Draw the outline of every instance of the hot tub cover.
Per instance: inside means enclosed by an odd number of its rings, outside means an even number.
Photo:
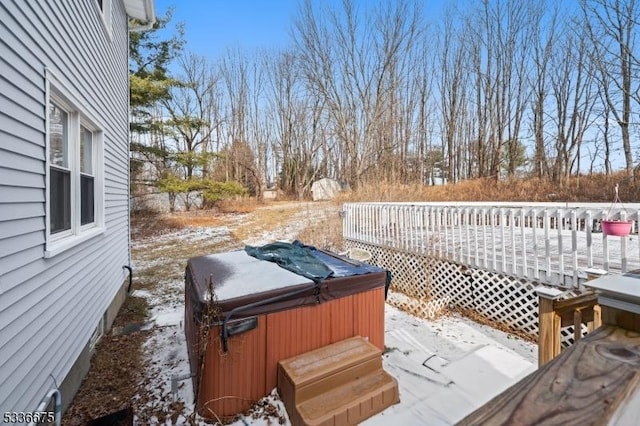
[[[292,243],[277,242],[258,247],[246,246],[245,251],[250,255],[256,258],[273,262],[286,269],[315,281],[331,277],[340,277],[385,272],[384,269],[361,262],[345,258],[336,254],[303,244],[297,240]]]
[[[195,315],[200,316],[206,305],[213,304],[216,309],[216,317],[220,319],[239,318],[277,311],[303,305],[316,304],[383,286],[388,287],[389,275],[384,269],[347,259],[300,244],[276,243],[266,246],[190,258],[185,273],[187,293],[193,303]],[[274,261],[266,261],[249,255],[248,252],[258,253],[262,258],[269,258]],[[286,253],[294,253],[296,258],[286,260]],[[285,265],[305,275],[295,273],[283,267]]]

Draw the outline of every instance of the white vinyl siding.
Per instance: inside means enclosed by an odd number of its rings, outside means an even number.
[[[1,0],[0,5],[0,155],[0,411],[34,411],[47,391],[65,378],[127,276],[121,266],[129,264],[128,237],[128,59],[127,21],[122,0],[111,0],[109,10],[111,31],[106,33],[104,19],[94,1],[51,0],[46,1]],[[76,94],[79,110],[98,122],[85,124],[89,130],[98,130],[103,136],[103,188],[104,232],[50,257],[45,257],[47,238],[46,196],[47,192],[47,69],[52,69],[68,91]],[[100,171],[94,170],[94,178],[98,178]]]

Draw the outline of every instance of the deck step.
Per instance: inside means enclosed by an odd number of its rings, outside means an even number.
[[[293,425],[331,425],[356,424],[399,401],[397,381],[382,369],[381,350],[359,336],[335,343],[279,362],[278,373],[278,389]]]
[[[380,412],[399,401],[397,380],[381,369],[309,399],[296,407],[303,424],[317,426],[355,425]]]

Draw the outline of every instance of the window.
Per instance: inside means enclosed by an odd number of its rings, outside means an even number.
[[[109,36],[111,36],[111,0],[96,0],[95,2],[99,11],[101,17],[106,30]]]
[[[48,72],[47,157],[48,162],[47,177],[47,244],[45,256],[50,257],[87,239],[103,232],[102,143],[103,134],[92,115],[80,109],[79,97],[61,90],[62,85]]]
[[[71,229],[71,171],[69,165],[68,117],[68,114],[55,104],[51,102],[49,112],[49,128],[50,146],[49,157],[50,167],[49,176],[51,233],[53,234]]]
[[[81,212],[80,216],[81,220],[81,225],[89,224],[94,222],[95,201],[94,196],[93,155],[92,156],[93,136],[93,132],[81,125],[80,135],[80,157],[81,161],[80,174],[80,184]]]

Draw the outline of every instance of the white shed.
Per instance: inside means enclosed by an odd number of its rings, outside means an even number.
[[[314,201],[325,200],[330,200],[336,197],[339,192],[341,191],[341,187],[338,181],[330,178],[322,178],[312,184],[311,190],[312,194],[312,198]]]

